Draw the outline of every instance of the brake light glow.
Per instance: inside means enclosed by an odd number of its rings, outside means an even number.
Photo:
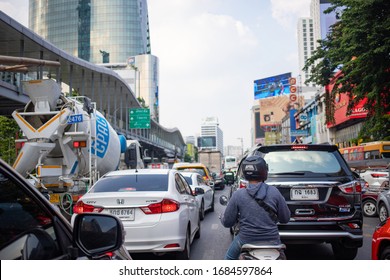
[[[386,174],[376,173],[372,173],[371,175],[373,178],[386,177]]]
[[[96,207],[93,205],[83,203],[83,201],[78,201],[74,207],[73,206],[73,211],[75,214],[86,213],[99,213],[104,209],[101,207]]]
[[[144,213],[148,215],[151,214],[156,214],[173,212],[177,211],[180,207],[180,203],[174,200],[168,199],[163,199],[161,202],[148,205],[149,206],[140,207],[140,208]]]
[[[86,141],[74,141],[73,143],[73,147],[76,148],[85,148],[87,146]]]
[[[358,194],[362,192],[362,188],[361,183],[360,181],[353,181],[346,184],[340,185],[338,186],[340,190],[344,193],[349,194]]]
[[[306,150],[308,149],[308,145],[292,145],[291,148],[293,150],[304,150],[302,149]]]
[[[240,180],[239,183],[239,188],[247,188],[248,184],[248,182],[244,180]]]

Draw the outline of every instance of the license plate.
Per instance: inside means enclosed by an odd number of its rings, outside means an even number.
[[[290,191],[290,196],[291,200],[318,200],[319,198],[318,189],[316,188],[292,188]]]
[[[135,219],[134,212],[134,208],[128,208],[124,209],[111,209],[110,208],[109,213],[118,217],[119,219],[124,220],[129,220],[133,221]]]

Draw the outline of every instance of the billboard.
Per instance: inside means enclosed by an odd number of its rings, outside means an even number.
[[[280,125],[284,117],[290,115],[290,110],[295,109],[295,110],[303,107],[304,103],[304,97],[300,96],[293,101],[292,102],[289,95],[283,95],[275,97],[262,99],[259,100],[260,110],[260,126],[273,126]]]
[[[279,75],[270,77],[257,80],[254,81],[254,96],[255,100],[260,99],[277,96],[288,94],[290,94],[290,87],[289,80],[291,77],[291,73],[287,73]]]
[[[347,115],[348,110],[347,109],[350,102],[350,98],[349,94],[345,93],[336,93],[334,100],[334,117],[335,123],[328,123],[327,126],[329,128],[334,127],[351,119],[367,118],[368,110],[364,107],[367,101],[367,97],[359,101],[352,109],[349,115]],[[329,94],[333,91],[334,85],[335,80],[339,78],[343,73],[340,71],[335,74],[335,76],[329,85],[325,86],[327,94]]]

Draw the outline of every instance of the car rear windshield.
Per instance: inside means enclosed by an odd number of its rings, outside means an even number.
[[[178,170],[186,172],[195,172],[199,174],[203,177],[204,176],[206,176],[204,169],[200,167],[199,168],[193,167],[180,167],[182,168],[178,168]]]
[[[281,151],[275,151],[267,153],[263,156],[268,165],[269,169],[269,174],[303,172],[323,173],[327,174],[334,173],[339,173],[342,168],[339,162],[334,153],[326,151],[309,151],[305,150],[297,151],[288,151],[285,150]]]
[[[159,174],[153,175],[147,174],[149,175],[138,175],[128,175],[114,176],[104,177],[98,180],[95,185],[91,188],[90,193],[107,192],[124,192],[147,191],[167,191],[168,187],[168,176]]]

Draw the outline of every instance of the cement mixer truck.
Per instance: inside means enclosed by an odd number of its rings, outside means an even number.
[[[44,193],[49,194],[51,202],[59,205],[62,210],[71,209],[71,205],[101,176],[110,171],[118,169],[122,154],[126,149],[126,140],[124,136],[118,135],[101,113],[94,109],[89,99],[84,97],[67,97],[62,94],[60,86],[56,81],[49,79],[44,80],[33,80],[23,82],[23,89],[30,98],[24,109],[15,110],[12,115],[23,133],[25,139],[18,139],[22,146],[13,166],[17,171],[27,178]]]

